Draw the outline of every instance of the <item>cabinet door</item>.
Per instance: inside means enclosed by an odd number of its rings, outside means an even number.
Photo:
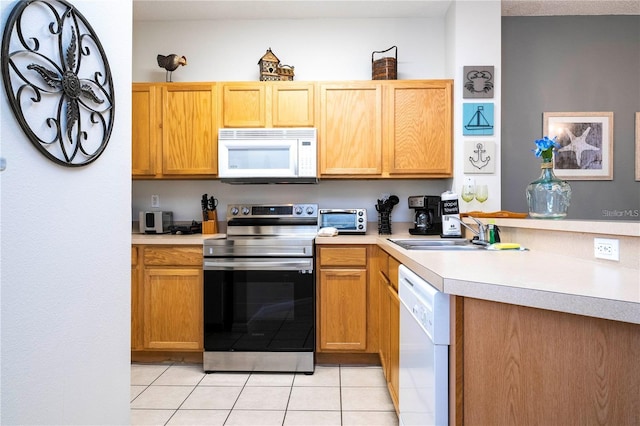
[[[148,349],[191,350],[201,350],[203,346],[203,336],[202,325],[203,321],[202,306],[203,302],[202,293],[202,268],[146,268],[144,276],[144,346]]]
[[[390,394],[396,408],[398,407],[399,373],[399,340],[400,336],[399,311],[399,297],[395,290],[390,286],[388,287],[389,301],[389,327],[390,331],[389,348],[389,374],[388,378]]]
[[[148,84],[133,84],[132,89],[132,176],[145,176],[150,177],[156,175],[157,169],[156,165],[157,155],[158,118],[157,89],[155,86]]]
[[[360,83],[355,82],[348,84],[320,84],[320,134],[319,138],[320,152],[320,173],[325,176],[348,175],[380,175],[382,171],[382,90],[380,84],[365,82]]]
[[[139,262],[138,249],[137,245],[131,248],[131,350],[142,349],[143,345],[142,329],[143,313],[143,308],[141,304],[141,298],[142,286],[140,277],[141,266]]]
[[[222,126],[226,128],[245,128],[266,127],[266,85],[263,83],[240,83],[222,84],[221,100],[221,106]]]
[[[452,80],[435,80],[433,81],[394,82],[386,87],[385,115],[387,122],[387,148],[388,170],[390,175],[428,175],[442,177],[452,176],[453,167],[452,150]]]
[[[379,319],[380,359],[384,374],[388,383],[390,376],[389,377],[390,330],[390,300],[388,288],[389,286],[389,280],[378,270],[377,280],[380,294],[379,305]]]
[[[215,114],[215,84],[181,84],[179,85],[170,85],[163,87],[162,141],[163,163],[162,171],[164,175],[215,175],[217,171],[217,130]]]
[[[273,83],[272,90],[272,123],[274,127],[313,127],[315,122],[314,95],[314,84],[310,83]]]
[[[319,293],[320,299],[320,350],[352,350],[363,351],[367,349],[367,271],[362,269],[329,269],[320,271],[320,289]]]

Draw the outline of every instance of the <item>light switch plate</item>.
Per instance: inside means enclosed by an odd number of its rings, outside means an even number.
[[[160,206],[160,204],[159,195],[152,195],[151,198],[151,207],[154,208],[159,208]]]

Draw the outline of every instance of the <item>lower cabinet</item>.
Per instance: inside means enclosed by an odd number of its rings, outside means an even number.
[[[317,352],[325,352],[374,353],[378,353],[377,334],[377,289],[370,284],[367,270],[369,245],[318,245],[317,250],[317,263],[319,267],[317,283],[317,319],[318,329]]]
[[[376,246],[375,263],[375,273],[377,277],[377,283],[379,294],[379,321],[378,325],[379,333],[379,351],[381,363],[389,391],[397,412],[399,408],[398,390],[399,386],[399,300],[397,290],[398,286],[397,277],[399,262],[381,249]]]
[[[137,269],[132,269],[132,351],[201,351],[203,347],[203,297],[202,246],[134,246],[138,253]]]

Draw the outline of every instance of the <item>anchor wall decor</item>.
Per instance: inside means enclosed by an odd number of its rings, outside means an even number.
[[[471,174],[490,174],[495,172],[495,165],[496,161],[495,152],[495,143],[492,139],[491,141],[467,140],[464,146],[464,173]]]

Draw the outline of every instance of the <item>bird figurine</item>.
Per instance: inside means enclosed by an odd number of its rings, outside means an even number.
[[[183,66],[187,65],[187,60],[185,56],[179,56],[175,54],[165,55],[157,54],[157,60],[158,66],[166,70],[166,82],[172,82],[171,76],[173,71],[177,69],[179,66]]]

